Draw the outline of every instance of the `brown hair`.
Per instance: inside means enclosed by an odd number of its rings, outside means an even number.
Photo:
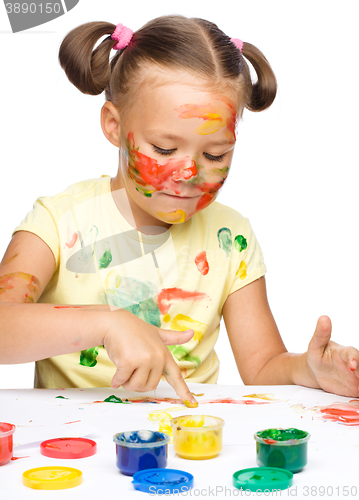
[[[94,46],[103,36],[112,34],[116,28],[114,24],[103,22],[91,22],[80,25],[68,33],[62,42],[59,51],[59,61],[69,80],[82,92],[86,94],[97,95],[105,91],[106,100],[111,101],[119,108],[130,101],[139,85],[144,81],[145,70],[151,63],[157,65],[159,69],[184,70],[194,73],[213,86],[222,87],[226,85],[236,91],[241,112],[244,107],[252,111],[261,111],[269,107],[275,98],[277,87],[276,79],[269,63],[261,51],[252,44],[244,42],[242,53],[214,23],[198,18],[188,18],[176,15],[159,17],[151,21],[135,32],[128,46],[120,51],[110,60],[110,54],[113,47],[117,42],[108,36],[93,50]],[[245,58],[251,63],[257,74],[257,83],[252,83],[249,68]]]

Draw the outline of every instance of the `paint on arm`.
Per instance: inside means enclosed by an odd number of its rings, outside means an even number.
[[[21,272],[17,272],[13,273],[10,273],[0,276],[0,302],[34,303],[39,299],[41,292],[39,280],[33,275]]]

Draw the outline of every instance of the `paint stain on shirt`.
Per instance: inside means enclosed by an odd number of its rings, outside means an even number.
[[[195,258],[195,263],[199,272],[203,275],[207,275],[209,271],[209,266],[206,254],[206,251],[201,251]]]
[[[232,237],[230,229],[226,227],[223,227],[219,229],[217,233],[217,237],[219,242],[219,247],[222,249],[226,252],[226,256],[228,257],[231,255],[232,245]]]

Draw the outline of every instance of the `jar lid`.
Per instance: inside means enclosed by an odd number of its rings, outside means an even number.
[[[80,470],[68,467],[51,466],[49,467],[41,467],[27,470],[23,473],[22,480],[24,485],[30,488],[44,490],[55,490],[71,488],[80,485],[82,482],[82,473]]]
[[[193,487],[193,475],[187,472],[174,469],[155,468],[151,469],[143,470],[134,474],[132,482],[135,489],[150,493],[167,494],[175,492],[185,492],[189,490]]]
[[[40,449],[42,455],[49,457],[61,459],[73,459],[89,457],[95,454],[97,446],[95,441],[84,438],[56,438],[41,442]]]
[[[273,467],[256,467],[239,470],[233,474],[233,484],[236,488],[240,489],[253,491],[276,490],[283,490],[289,488],[293,483],[293,474],[289,471],[284,469]]]

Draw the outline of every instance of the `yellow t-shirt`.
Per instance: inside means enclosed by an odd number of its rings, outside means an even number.
[[[109,175],[73,184],[57,196],[37,198],[32,210],[14,231],[25,230],[36,234],[51,248],[56,261],[56,270],[38,302],[76,305],[109,304],[111,309],[125,308],[146,322],[161,328],[182,331],[192,328],[196,333],[188,343],[168,347],[187,382],[217,383],[219,368],[219,361],[214,349],[218,337],[223,305],[228,295],[264,275],[266,270],[261,249],[247,219],[235,210],[215,201],[184,223],[172,225],[161,234],[151,235],[140,232],[129,224],[119,211],[112,196]],[[35,372],[35,387],[57,388],[72,387],[110,387],[115,368],[102,345],[94,348],[37,361]],[[49,331],[49,335],[57,333]]]

